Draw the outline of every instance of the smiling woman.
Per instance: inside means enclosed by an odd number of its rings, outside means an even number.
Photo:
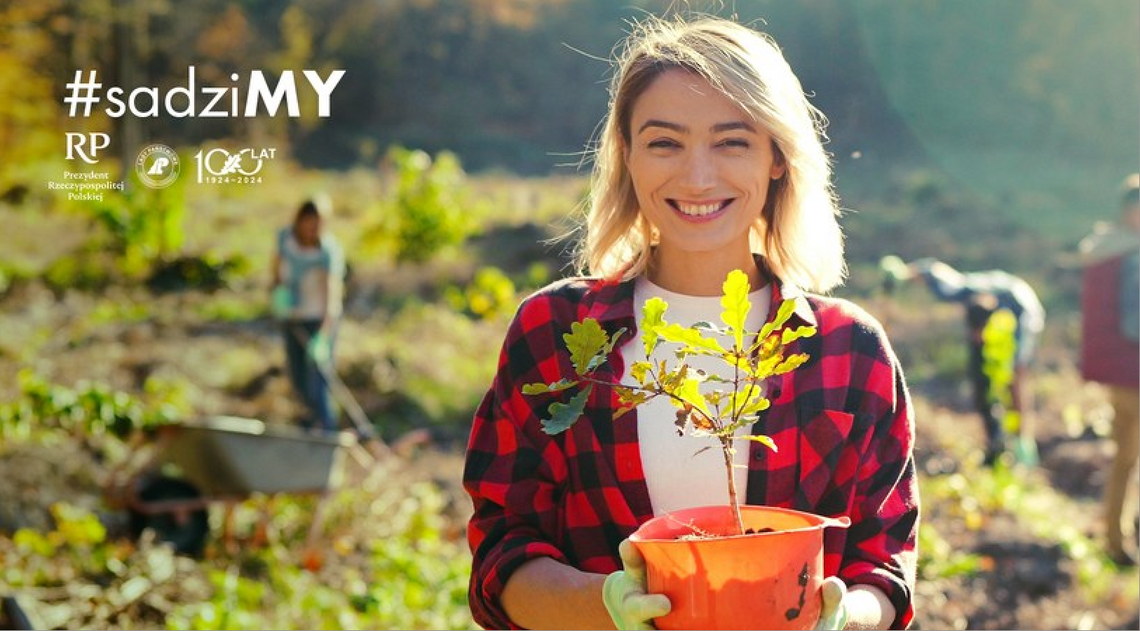
[[[764,381],[772,405],[762,412],[755,431],[772,437],[778,452],[744,436],[731,458],[747,504],[788,508],[851,521],[852,528],[829,530],[824,541],[823,579],[809,627],[903,628],[912,620],[918,504],[913,455],[914,425],[905,379],[879,323],[848,301],[821,296],[844,278],[843,246],[829,163],[822,144],[824,117],[813,108],[778,48],[767,36],[727,20],[704,18],[693,21],[646,20],[625,41],[595,157],[591,202],[578,257],[584,276],[558,281],[524,300],[507,334],[495,378],[474,417],[463,478],[475,510],[467,531],[474,558],[469,600],[476,622],[493,628],[647,628],[674,606],[666,594],[646,594],[644,561],[627,538],[652,517],[724,502],[723,465],[704,441],[675,436],[675,409],[641,405],[618,418],[621,400],[612,387],[599,386],[587,391],[572,384],[580,359],[560,351],[567,334],[584,329],[583,319],[592,318],[612,341],[620,360],[597,370],[600,379],[623,383],[634,377],[627,368],[648,361],[636,331],[654,331],[651,319],[637,320],[646,305],[663,299],[684,324],[719,321],[722,283],[735,269],[748,278],[750,304],[744,329],[755,330],[776,319],[786,300],[789,327],[812,327],[820,334],[788,342],[788,351],[810,357],[800,368]],[[524,396],[523,385],[537,383],[576,388],[584,413],[572,427],[554,435],[544,433],[541,420],[560,408],[554,395]],[[733,377],[693,364],[709,384]]]
[[[720,295],[720,283],[716,275],[707,273],[709,266],[719,270],[750,269],[752,286],[761,286],[759,271],[752,262],[750,228],[760,224],[771,181],[781,179],[786,169],[768,133],[750,123],[751,116],[697,74],[675,68],[662,74],[637,100],[630,121],[637,132],[624,149],[639,208],[656,232],[657,252],[652,261],[650,276],[672,280],[673,286],[662,284],[665,289],[698,295]]]

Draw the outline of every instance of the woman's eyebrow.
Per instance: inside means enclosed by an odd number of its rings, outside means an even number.
[[[639,127],[638,133],[640,133],[651,127],[658,127],[681,133],[688,133],[688,127],[677,123],[656,119],[649,119]]]
[[[667,129],[679,133],[689,133],[688,127],[678,123],[656,119],[649,119],[639,127],[638,134],[651,127],[655,127]],[[722,133],[728,131],[742,130],[754,133],[756,133],[756,128],[748,122],[742,121],[732,121],[712,125],[710,129],[713,133]]]
[[[713,133],[720,133],[728,131],[742,130],[757,134],[755,127],[747,122],[743,121],[734,121],[730,122],[720,123],[713,125],[711,129]]]

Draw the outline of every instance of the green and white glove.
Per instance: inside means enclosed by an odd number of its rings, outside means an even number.
[[[618,630],[642,630],[655,629],[651,619],[669,614],[672,605],[664,594],[646,594],[646,577],[644,559],[627,538],[619,546],[619,551],[623,564],[623,570],[615,572],[607,576],[603,589],[603,598],[605,606]]]
[[[293,308],[292,293],[286,285],[278,285],[271,291],[271,312],[274,317],[280,320],[284,320],[290,317]]]
[[[825,579],[821,585],[822,605],[820,616],[814,629],[818,631],[833,631],[843,629],[846,625],[848,616],[844,602],[846,594],[846,585],[840,578],[832,576]]]
[[[310,337],[307,347],[307,351],[311,358],[318,364],[324,365],[328,362],[331,356],[331,351],[328,337],[321,331],[317,331],[314,335]]]

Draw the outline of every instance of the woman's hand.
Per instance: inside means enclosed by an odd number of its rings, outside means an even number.
[[[823,601],[819,619],[814,627],[815,631],[831,631],[845,629],[848,617],[846,607],[844,602],[847,592],[845,583],[837,577],[827,577],[821,585],[821,593]]]
[[[603,600],[616,628],[620,630],[636,630],[655,629],[651,619],[670,613],[671,604],[667,597],[661,594],[646,594],[646,579],[644,559],[627,538],[619,546],[619,551],[623,564],[623,570],[615,572],[607,576],[603,589]]]

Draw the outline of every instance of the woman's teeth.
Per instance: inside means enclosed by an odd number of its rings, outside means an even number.
[[[676,201],[674,205],[679,211],[686,215],[698,217],[711,214],[719,210],[724,207],[725,202],[717,202],[696,204]]]

